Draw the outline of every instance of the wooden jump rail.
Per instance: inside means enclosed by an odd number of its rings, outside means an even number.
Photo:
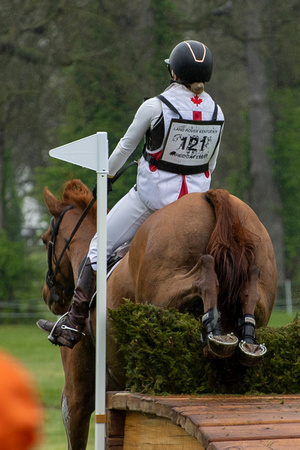
[[[245,449],[300,450],[300,395],[256,396],[205,396],[201,397],[185,396],[149,396],[124,392],[107,392],[107,427],[106,450],[113,450],[165,450],[169,449],[192,450],[203,449],[214,450]]]

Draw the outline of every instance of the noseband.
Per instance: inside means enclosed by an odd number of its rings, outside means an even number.
[[[62,284],[58,282],[56,278],[59,272],[66,281],[67,279],[63,274],[60,269],[60,264],[65,253],[68,248],[70,243],[81,224],[88,213],[97,199],[93,198],[87,206],[81,216],[72,232],[70,236],[66,241],[65,245],[58,259],[56,256],[55,249],[56,238],[58,234],[59,228],[65,213],[74,208],[74,206],[70,205],[63,210],[55,222],[54,216],[52,219],[50,224],[52,232],[51,238],[49,242],[48,251],[48,270],[46,276],[46,284],[50,291],[57,287],[63,292],[70,296],[74,295],[73,294],[73,289],[66,289]],[[57,293],[54,292],[54,296],[58,298],[54,300],[59,302],[59,297]],[[54,263],[54,269],[53,271],[52,264]]]

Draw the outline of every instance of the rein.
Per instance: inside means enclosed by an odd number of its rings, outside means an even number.
[[[51,221],[52,235],[51,239],[49,243],[48,258],[48,269],[46,277],[46,283],[49,289],[52,289],[55,285],[59,285],[63,291],[67,291],[63,286],[58,283],[56,279],[57,274],[60,273],[63,275],[60,269],[60,264],[64,255],[66,251],[69,247],[71,241],[85,218],[91,209],[97,199],[93,198],[87,206],[79,219],[72,232],[67,240],[63,249],[58,259],[56,258],[55,251],[55,243],[57,235],[58,235],[59,227],[66,212],[67,212],[75,207],[72,205],[68,206],[60,215],[55,224],[53,217]],[[56,264],[53,272],[52,266],[52,261]]]
[[[111,181],[113,183],[118,180],[119,177],[132,166],[134,165],[138,165],[138,162],[135,160],[129,163],[115,174]]]

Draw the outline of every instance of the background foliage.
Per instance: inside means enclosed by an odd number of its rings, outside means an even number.
[[[225,114],[226,122],[221,151],[211,187],[224,187],[249,203],[262,217],[273,239],[281,278],[288,277],[295,281],[300,281],[299,247],[300,231],[298,192],[300,187],[299,171],[300,154],[297,150],[299,139],[299,39],[300,35],[299,2],[294,0],[285,3],[278,0],[210,1],[189,0],[183,3],[176,0],[81,0],[52,2],[48,0],[2,0],[0,7],[0,210],[0,233],[4,233],[0,245],[1,255],[7,255],[12,248],[19,262],[26,266],[27,252],[40,242],[40,236],[50,220],[44,206],[42,192],[45,184],[56,194],[64,182],[71,176],[82,179],[90,188],[94,187],[96,175],[90,171],[49,159],[48,149],[100,131],[108,131],[110,153],[126,130],[143,98],[159,94],[169,84],[169,77],[164,60],[176,44],[184,39],[196,39],[207,43],[214,56],[214,74],[206,89],[221,106]],[[26,270],[14,270],[3,256],[0,269],[9,284],[1,293],[0,300],[15,298],[18,283],[8,281],[18,278],[27,283],[28,277]],[[256,136],[253,121],[253,110],[257,114],[254,122],[261,123],[266,114],[270,115],[271,133],[267,138],[268,145],[258,157],[253,158],[255,143],[263,140],[263,136]],[[108,202],[110,208],[135,183],[135,170],[131,169],[115,185]],[[132,157],[136,159],[141,155],[141,144]],[[261,175],[255,177],[254,162]],[[256,62],[249,64],[251,54]],[[20,240],[24,245],[14,246]]]
[[[294,176],[300,169],[300,159],[297,155],[298,151],[300,114],[300,87],[293,89],[284,88],[274,95],[274,113],[276,117],[276,129],[274,135],[274,148],[271,157],[275,160],[274,172],[282,191],[284,198],[281,211],[283,219],[285,232],[284,236],[285,262],[287,277],[291,279],[298,278],[299,274],[299,259],[300,235],[298,225],[300,214],[300,205],[297,200],[300,190],[299,177]]]

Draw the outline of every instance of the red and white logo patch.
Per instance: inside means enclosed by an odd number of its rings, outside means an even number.
[[[202,99],[199,98],[197,94],[195,94],[195,96],[191,98],[191,101],[197,106],[198,106],[202,103]]]

